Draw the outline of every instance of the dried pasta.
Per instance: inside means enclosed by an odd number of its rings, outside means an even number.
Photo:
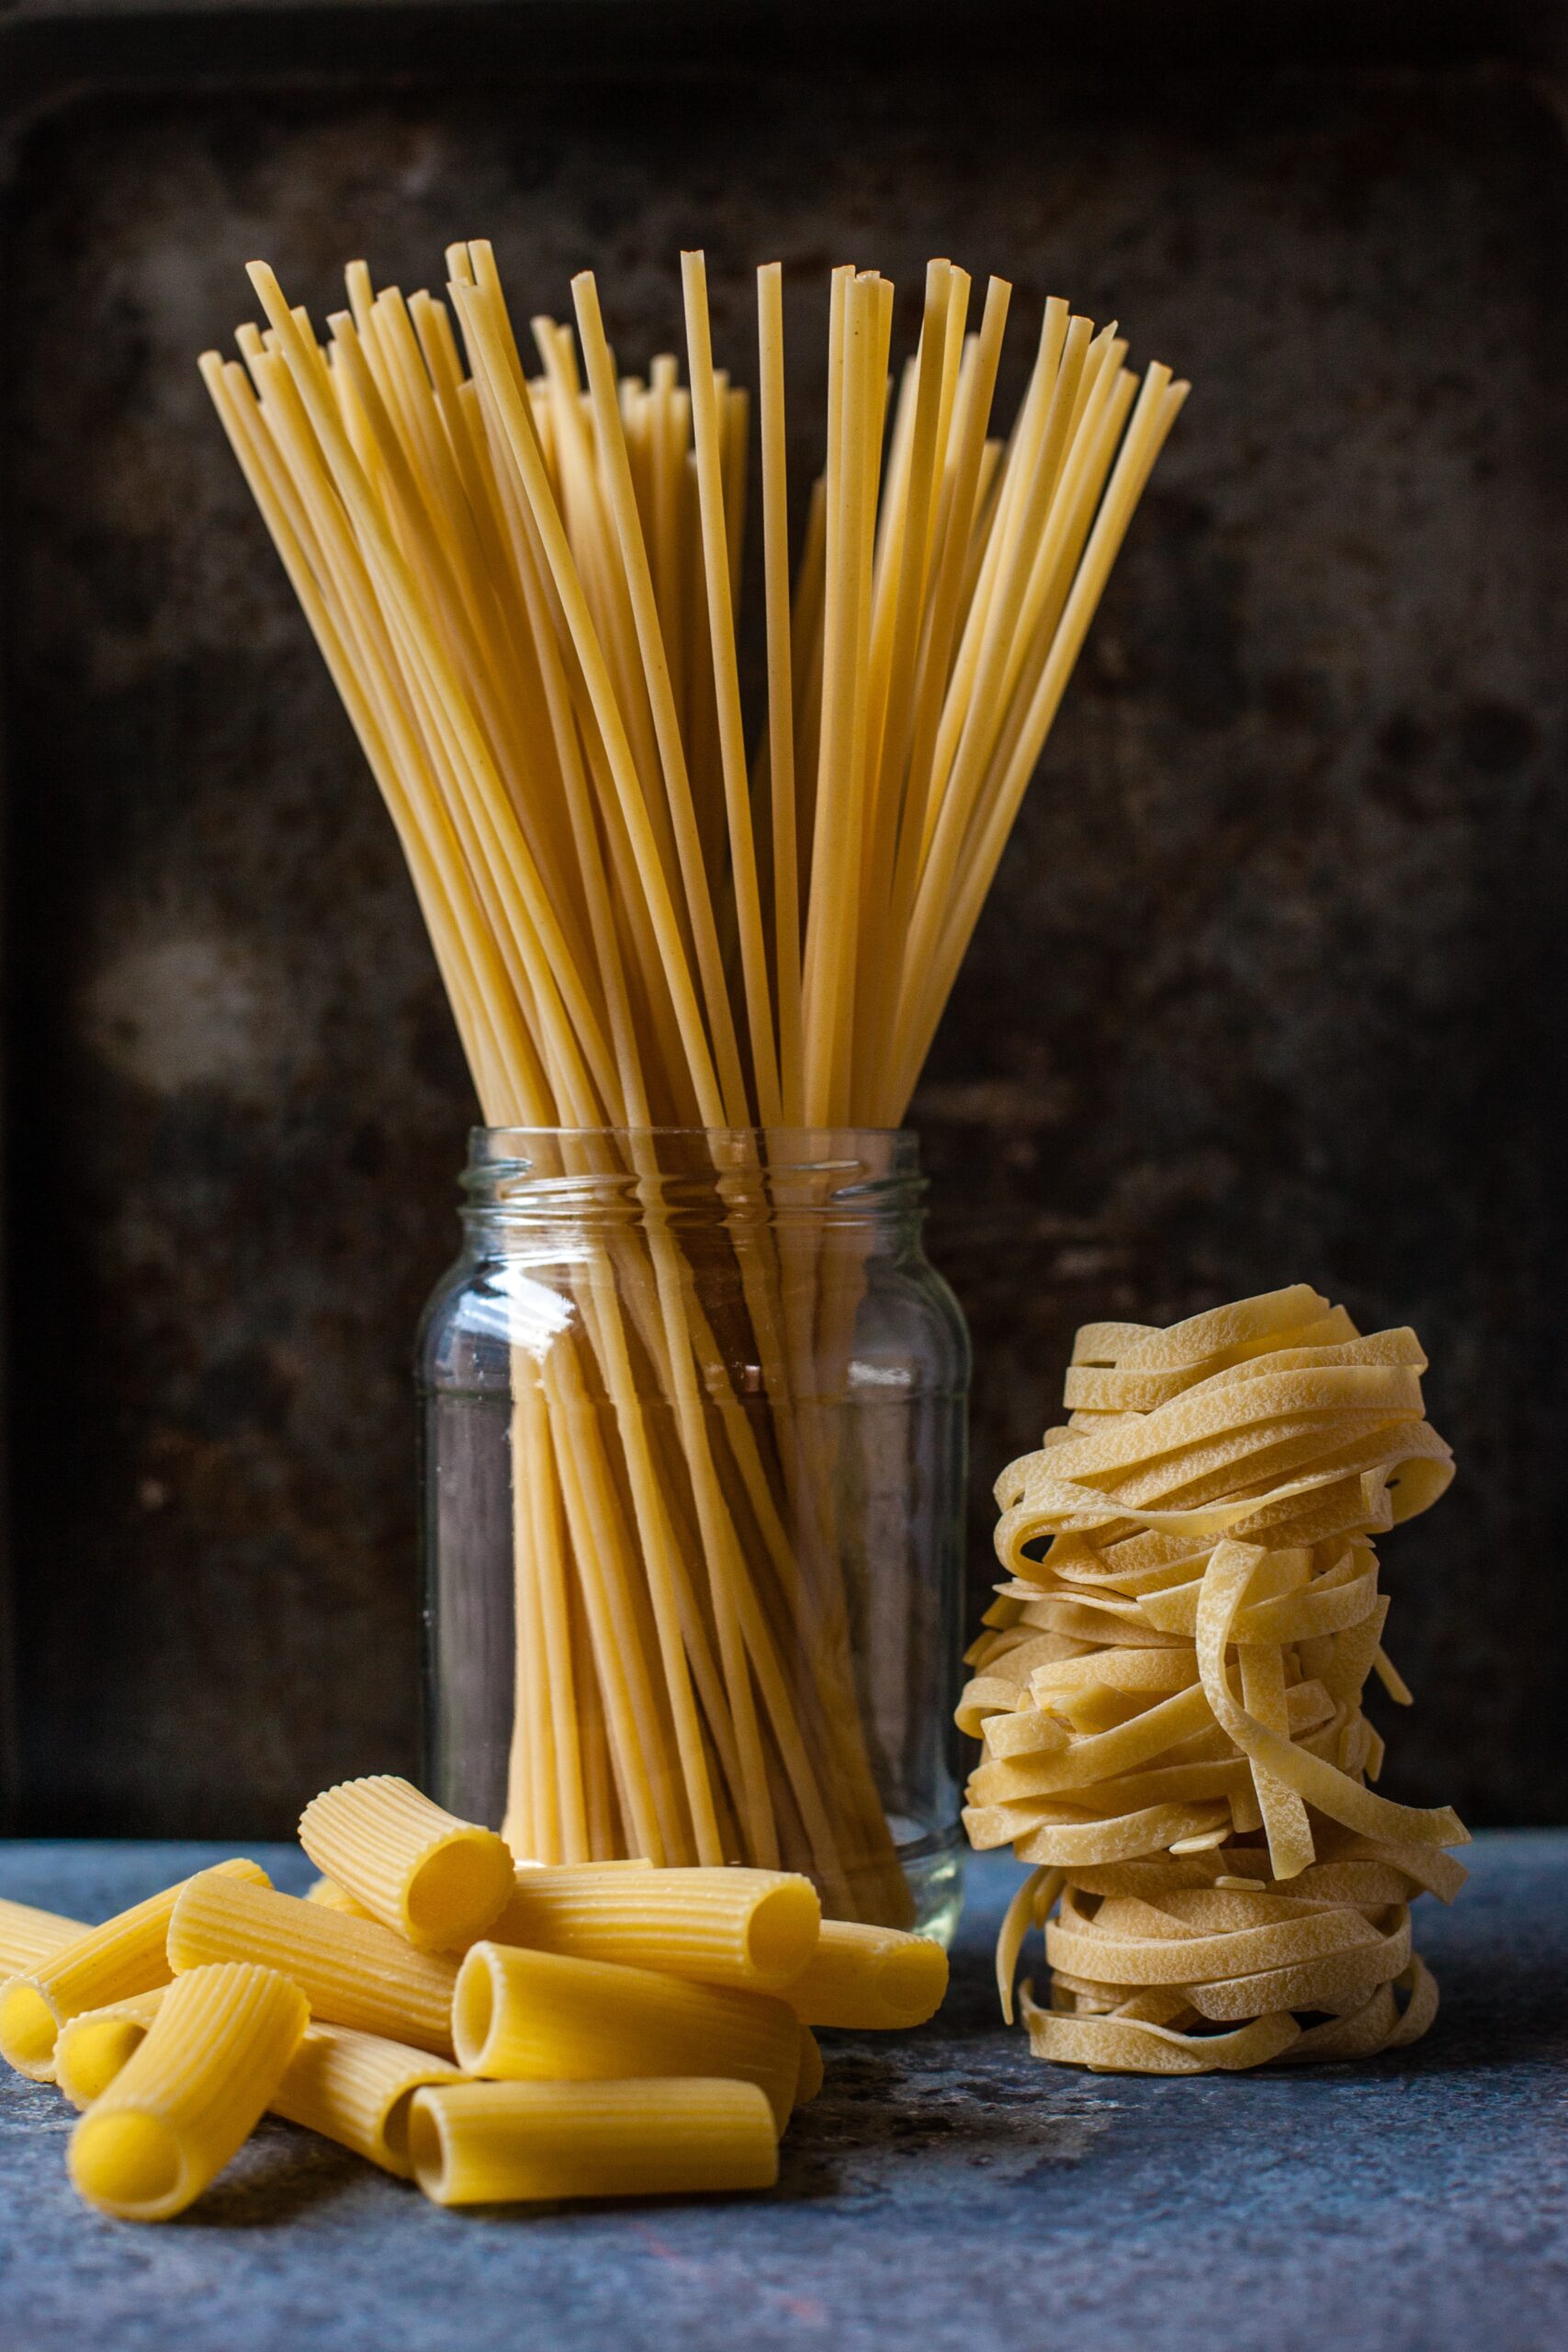
[[[323,1875],[317,1878],[306,1891],[305,1900],[353,1916],[367,1918],[377,1916],[330,1878]]]
[[[446,2058],[452,2055],[450,2010],[457,1964],[449,1957],[420,1952],[378,1921],[344,1914],[259,1886],[243,1885],[208,1871],[195,1876],[180,1892],[168,1924],[168,1959],[175,1973],[220,1961],[247,1960],[275,1968],[299,1984],[317,2019],[389,2037]]]
[[[582,1867],[518,1864],[496,1930],[457,1952],[422,1951],[326,1875],[301,1899],[277,1892],[254,1862],[234,1861],[197,1873],[97,1930],[57,1921],[62,1954],[2,1989],[51,2000],[49,2064],[79,2120],[70,2144],[71,2177],[86,2201],[120,2219],[160,2220],[186,2210],[265,2110],[331,2139],[446,2204],[763,2188],[776,2178],[780,2134],[823,2086],[823,2058],[811,2021],[893,2030],[931,2015],[945,1986],[946,1959],[935,1943],[897,1931],[822,1919],[818,1893],[801,1874],[745,1869],[663,1869],[632,1857]],[[77,2007],[94,1987],[113,1996]]]
[[[570,2081],[708,2075],[754,2082],[769,2099],[777,2130],[782,2131],[791,2111],[801,2064],[800,2026],[793,2007],[776,1996],[688,1981],[647,1968],[482,1942],[467,1954],[458,1977],[452,2016],[457,2057],[467,2073],[489,2079]]]
[[[238,2150],[267,2105],[303,2035],[310,2013],[299,1987],[272,1969],[240,1962],[197,1968],[171,1984],[141,2044],[74,2128],[68,2154],[71,2177],[81,2196],[102,2211],[122,2220],[165,2220],[186,2209]]]
[[[704,1982],[752,1991],[778,1992],[797,1977],[815,1950],[821,1927],[821,1903],[804,1876],[738,1868],[678,1868],[648,1872],[589,1866],[520,1871],[511,1901],[490,1930],[490,1939],[595,1960],[626,1962]]]
[[[915,1914],[858,1711],[830,1427],[823,1409],[847,1388],[858,1275],[774,1225],[777,1187],[825,1200],[842,1177],[807,1182],[769,1136],[899,1123],[1130,521],[1188,389],[1157,362],[1135,379],[1122,338],[1048,301],[1024,399],[1004,446],[990,432],[1011,288],[991,278],[972,333],[970,276],[941,257],[925,273],[919,349],[885,433],[894,286],[845,265],[828,285],[829,398],[822,494],[791,613],[783,295],[777,264],[756,282],[766,652],[765,765],[750,774],[737,640],[750,404],[716,363],[704,256],[682,256],[687,384],[668,352],[642,377],[618,378],[591,271],[572,280],[577,329],[535,321],[540,373],[529,378],[488,242],[448,248],[446,300],[377,288],[356,262],[324,344],[262,263],[249,272],[267,324],[240,330],[241,364],[207,352],[200,371],[398,830],[487,1125],[533,1130],[525,1158],[536,1174],[626,1178],[656,1212],[662,1184],[653,1130],[702,1130],[725,1206],[738,1283],[732,1331],[714,1331],[677,1221],[659,1216],[581,1256],[565,1328],[513,1351],[513,1710],[502,1830],[520,1858],[561,1866],[642,1854],[660,1865],[800,1870],[839,1916],[906,1926]],[[391,1889],[329,1871],[385,1920]]]
[[[940,2007],[948,1984],[948,1955],[935,1940],[894,1930],[840,1921],[824,1921],[817,1946],[804,1970],[785,1988],[784,1996],[802,2021],[810,2026],[889,2030],[911,2028],[928,2020]]]
[[[503,1908],[512,1891],[515,1865],[510,1849],[496,1832],[454,1817],[403,1780],[382,1774],[343,1783],[318,1794],[300,1817],[299,1840],[306,1852],[333,1883],[370,1914],[423,1951],[451,1950],[482,1933]]]
[[[0,1979],[15,1973],[23,1973],[85,1933],[85,1923],[16,1901],[0,1897]]]
[[[772,2109],[754,2083],[705,2077],[580,2083],[487,2082],[420,2089],[412,2099],[409,2137],[415,2178],[428,2197],[445,2205],[728,2191],[772,2187],[778,2174],[777,2140]]]
[[[59,2033],[55,2049],[55,2079],[62,2094],[77,2109],[84,2109],[103,2094],[141,2044],[168,1990],[161,1988],[80,2014],[67,2021]]]
[[[432,2054],[375,2034],[312,2021],[269,2101],[272,2112],[338,2142],[400,2178],[412,2177],[408,2144],[409,2108],[416,2088],[462,2080],[458,2068]]]
[[[1010,2018],[1018,1956],[1031,1927],[1041,1927],[1053,1975],[1049,2005],[1021,1997],[1032,2048],[1043,2057],[1101,2069],[1180,2074],[1371,2053],[1417,2039],[1437,2011],[1437,1986],[1411,1946],[1409,1904],[1423,1891],[1451,1900],[1466,1873],[1444,1849],[1468,1840],[1452,1809],[1407,1807],[1376,1792],[1383,1744],[1361,1711],[1363,1687],[1374,1671],[1395,1701],[1410,1696],[1381,1647],[1385,1617],[1372,1539],[1437,1500],[1453,1476],[1450,1451],[1423,1418],[1421,1347],[1409,1329],[1360,1335],[1343,1309],[1298,1284],[1159,1329],[1103,1323],[1079,1331],[1065,1390],[1070,1419],[998,1480],[997,1555],[1009,1573],[976,1646],[957,1720],[985,1748],[969,1783],[964,1822],[976,1847],[1008,1844],[1034,1869],[1010,1905],[998,1946],[998,1984]]]
[[[52,2080],[54,2051],[59,2030],[70,2018],[166,1984],[172,1972],[165,1946],[171,1918],[186,1880],[64,1943],[0,1987],[0,2054],[18,2071],[37,2080]],[[227,1886],[269,1889],[267,1874],[254,1861],[235,1858],[201,1875]]]
[[[424,2085],[464,2079],[458,2067],[428,2052],[349,2028],[313,2022],[308,2028],[269,2101],[270,2111],[334,2140],[399,2177],[412,2177],[407,2149],[408,2108],[413,2090]],[[107,2090],[142,2042],[165,1996],[166,1987],[71,2019],[60,2035],[56,2055],[58,2086],[73,2106],[85,2109]]]

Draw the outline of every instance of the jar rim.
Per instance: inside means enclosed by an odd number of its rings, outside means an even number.
[[[795,1138],[824,1142],[863,1137],[887,1144],[916,1143],[918,1131],[908,1126],[788,1125],[709,1127],[674,1125],[581,1126],[487,1125],[477,1122],[468,1130],[471,1147],[501,1137],[531,1136],[553,1140],[610,1138],[721,1138],[737,1142],[764,1138],[776,1142]]]
[[[694,1127],[690,1126],[547,1127],[475,1125],[469,1129],[468,1166],[470,1175],[543,1163],[554,1175],[587,1177],[589,1169],[568,1167],[573,1148],[591,1158],[596,1147],[613,1165],[631,1170],[640,1151],[650,1155],[659,1172],[731,1175],[753,1170],[775,1176],[819,1176],[857,1172],[869,1180],[893,1183],[920,1181],[919,1138],[913,1128],[858,1126]]]
[[[474,1212],[486,1215],[496,1206],[540,1210],[601,1202],[619,1214],[654,1183],[666,1207],[699,1208],[703,1203],[721,1200],[728,1213],[750,1208],[790,1216],[803,1210],[861,1215],[917,1205],[925,1190],[916,1134],[908,1128],[835,1127],[719,1128],[686,1127],[548,1128],[471,1127],[462,1187]]]

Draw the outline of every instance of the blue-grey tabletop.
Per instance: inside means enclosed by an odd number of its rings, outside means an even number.
[[[1233,2078],[1164,2081],[1083,2075],[1040,2065],[998,2019],[988,1951],[1015,1867],[990,1860],[974,1867],[951,1995],[938,2021],[907,2037],[826,2035],[827,2086],[790,2128],[778,2190],[758,2198],[454,2214],[296,2127],[270,2120],[188,2215],[161,2228],[109,2223],[81,2206],[67,2183],[63,2150],[73,2117],[54,2090],[11,2076],[0,2086],[0,2345],[11,2352],[506,2352],[516,2346],[850,2351],[1031,2352],[1046,2339],[1091,2352],[1556,2352],[1568,2339],[1568,1833],[1517,1832],[1478,1838],[1472,1880],[1450,1912],[1423,1902],[1417,1939],[1442,1981],[1443,2005],[1430,2038],[1409,2052],[1362,2064]],[[0,1893],[90,1918],[107,1915],[225,1851],[194,1845],[0,1844]],[[250,1848],[284,1886],[301,1887],[309,1870],[294,1849]]]

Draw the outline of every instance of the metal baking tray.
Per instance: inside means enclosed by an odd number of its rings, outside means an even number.
[[[451,235],[489,232],[527,304],[562,303],[570,270],[592,261],[621,348],[648,350],[677,330],[677,247],[706,243],[722,355],[744,370],[747,272],[784,256],[802,413],[817,403],[820,288],[830,260],[871,257],[906,286],[938,250],[1016,281],[1015,386],[1030,319],[1056,289],[1196,379],[1032,796],[916,1107],[933,1183],[931,1238],[976,1332],[974,1596],[988,1580],[989,1480],[1050,1419],[1073,1325],[1089,1314],[1163,1320],[1247,1290],[1309,1277],[1371,1323],[1413,1320],[1431,1350],[1430,1402],[1464,1473],[1438,1515],[1389,1544],[1394,1654],[1422,1697],[1389,1784],[1492,1821],[1563,1817],[1568,1757],[1554,1730],[1568,1641],[1556,1538],[1567,1300],[1556,1137],[1562,1088],[1564,161],[1558,7],[861,8],[624,6],[0,7],[7,355],[1,479],[6,699],[6,1500],[13,1642],[12,1820],[34,1831],[283,1833],[302,1795],[343,1773],[409,1765],[415,1742],[413,1422],[407,1367],[421,1298],[451,1250],[467,1090],[392,839],[199,390],[193,359],[249,311],[242,264],[258,250],[319,310],[351,254],[410,287],[430,280]]]

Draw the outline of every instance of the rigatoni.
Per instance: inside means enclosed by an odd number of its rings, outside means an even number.
[[[413,2090],[424,2085],[464,2079],[457,2068],[443,2059],[379,2036],[324,2023],[310,2023],[270,2099],[271,2112],[334,2140],[399,2177],[412,2177],[407,2149],[407,2110]],[[161,1989],[72,2019],[60,2034],[56,2052],[59,2087],[75,2107],[85,2109],[109,2089],[145,2039],[170,1988]]]
[[[450,2010],[457,1967],[453,1960],[416,1951],[378,1921],[352,1917],[267,1889],[240,1884],[209,1871],[194,1877],[181,1892],[168,1928],[168,1960],[176,1973],[221,1960],[245,1959],[275,1967],[299,1983],[317,2018],[389,2037],[444,2056],[451,2055]]]
[[[379,1774],[341,1784],[316,1796],[300,1819],[299,1840],[306,1852],[333,1883],[373,1916],[425,1951],[458,1948],[484,1931],[506,1904],[515,1868],[510,1849],[496,1832],[450,1815],[403,1779]]]
[[[68,2021],[59,2034],[54,2052],[55,2078],[62,2094],[76,2109],[85,2109],[109,2086],[141,2043],[156,2016],[168,1990],[166,1986],[81,2014]]]
[[[193,1971],[172,1985],[140,2048],[75,2127],[68,2156],[72,2180],[85,2199],[116,2218],[150,2221],[168,2218],[187,2207],[238,2150],[265,2108],[305,2030],[310,2010],[299,1987],[273,1970],[246,1964],[224,1964]]]
[[[335,2025],[312,2022],[270,2101],[273,2112],[344,2144],[385,2170],[405,2179],[412,2176],[408,2149],[408,2109],[413,2092],[420,2086],[463,2079],[456,2067],[434,2056],[378,2036]]]
[[[323,1875],[317,1878],[306,1891],[304,1899],[349,1915],[363,1917],[371,1917],[375,1916],[368,1908],[329,1877]]]
[[[643,1873],[589,1866],[530,1870],[519,1872],[512,1899],[491,1929],[489,1940],[653,1968],[674,1975],[754,1991],[777,1991],[800,1973],[814,1949],[821,1924],[820,1901],[807,1879],[794,1874],[743,1869],[675,1868]]]
[[[9,1899],[0,1898],[0,1978],[29,1968],[86,1933],[86,1923]]]
[[[812,2026],[884,2030],[908,2029],[924,2022],[936,2013],[945,1993],[949,1973],[946,1951],[931,1939],[854,1923],[824,1920],[819,1938],[803,1971],[786,1986],[784,1996],[802,2021]]]
[[[454,2000],[453,2030],[457,2059],[468,2074],[488,2078],[567,2081],[709,2075],[753,2082],[764,2091],[781,2132],[791,2109],[800,2066],[800,2024],[785,2001],[767,1995],[688,1981],[652,1970],[481,1941],[464,1959]]]
[[[175,1903],[187,1882],[181,1882],[69,1941],[0,1988],[0,2054],[18,2071],[37,2080],[52,2079],[54,2049],[60,2029],[71,2017],[164,1984],[172,1973],[165,1943]],[[201,1875],[223,1885],[247,1884],[253,1891],[271,1888],[266,1873],[254,1861],[235,1858]]]
[[[415,2177],[427,2196],[445,2205],[690,2193],[768,2188],[777,2179],[777,2143],[771,2109],[762,2093],[752,2083],[698,2078],[584,2083],[484,2082],[419,2090],[411,2104],[410,2145]]]
[[[303,1900],[279,1892],[247,1860],[200,1872],[106,1927],[76,1934],[48,1989],[67,2006],[83,1989],[160,1968],[165,1981],[49,2021],[59,2086],[83,2115],[71,2143],[71,2176],[85,2199],[116,2218],[161,2220],[185,2211],[265,2110],[332,2139],[444,2203],[680,2194],[765,2188],[777,2177],[777,2143],[793,2112],[821,2090],[824,2062],[808,2018],[883,2027],[907,2025],[936,2006],[946,1964],[936,1946],[898,1933],[822,1922],[817,1892],[796,1873],[741,1869],[663,1869],[637,1859],[575,1868],[519,1864],[497,1933],[471,1941],[464,1956],[420,1951],[327,1876]],[[3,1988],[44,1999],[32,1977]],[[163,1932],[162,1956],[150,1950],[151,1921]]]

